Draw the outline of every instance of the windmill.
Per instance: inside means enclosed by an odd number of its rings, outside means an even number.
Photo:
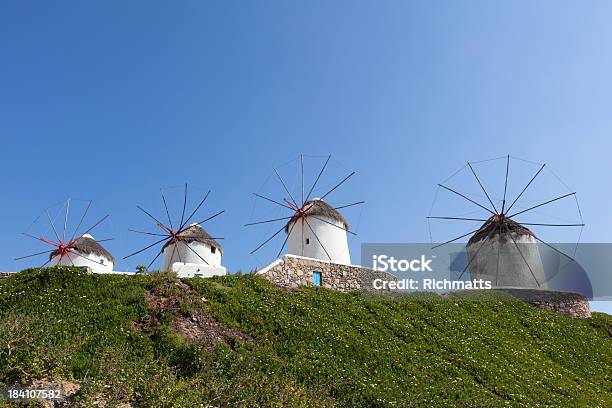
[[[160,237],[154,242],[139,250],[127,255],[122,259],[128,259],[161,244],[161,249],[145,268],[149,269],[158,258],[163,254],[163,270],[171,270],[176,272],[181,276],[208,276],[225,274],[225,269],[221,265],[221,260],[223,249],[217,241],[224,238],[214,238],[205,231],[202,225],[222,214],[225,210],[220,211],[200,221],[191,222],[207,199],[211,191],[209,190],[191,213],[186,218],[188,189],[185,183],[180,219],[179,223],[173,222],[164,191],[160,189],[161,197],[167,219],[167,223],[160,221],[160,217],[156,217],[149,211],[137,204],[138,209],[154,222],[158,230],[154,232],[128,229],[132,232],[153,237]]]
[[[530,204],[522,204],[521,200],[525,194],[546,168],[546,164],[531,162],[511,157],[524,163],[538,164],[537,170],[512,201],[507,201],[510,186],[509,182],[511,155],[477,162],[469,162],[445,181],[439,184],[437,194],[441,191],[449,194],[454,198],[462,199],[481,214],[488,214],[487,218],[461,214],[456,216],[442,215],[431,215],[427,217],[429,223],[433,220],[441,220],[455,222],[471,222],[482,223],[478,228],[436,245],[432,248],[440,247],[470,236],[466,247],[468,259],[465,267],[459,275],[459,280],[469,268],[471,279],[481,279],[491,282],[494,287],[546,288],[549,277],[545,272],[539,247],[543,244],[571,262],[575,261],[572,257],[541,238],[541,232],[536,233],[531,229],[566,228],[580,228],[580,236],[584,225],[575,192],[570,190],[550,169],[549,172],[570,191],[564,194],[557,195]],[[539,209],[569,199],[575,206],[580,222],[569,222],[557,223],[538,220],[518,220],[519,216],[525,217]],[[501,198],[496,198],[490,194],[476,171],[476,164],[504,160],[504,169],[500,175],[505,173]],[[458,188],[451,188],[445,183],[465,169],[472,180],[472,186],[480,191],[480,201],[474,198],[475,194],[470,194]],[[514,209],[521,204],[523,209]]]
[[[346,234],[357,235],[349,229],[349,224],[338,210],[362,204],[364,200],[335,207],[326,201],[327,197],[352,177],[356,172],[351,172],[330,188],[317,199],[312,196],[332,157],[328,155],[323,165],[307,193],[305,191],[304,162],[304,155],[299,155],[299,172],[300,190],[297,194],[292,192],[276,168],[272,171],[275,179],[276,178],[283,197],[278,199],[257,193],[252,193],[258,198],[282,208],[288,212],[286,216],[248,223],[244,226],[252,226],[279,222],[283,224],[281,227],[249,253],[254,254],[284,231],[286,236],[278,253],[277,258],[281,256],[286,245],[290,254],[342,264],[350,264],[350,256]]]
[[[16,258],[14,260],[21,260],[47,255],[47,261],[40,267],[62,265],[66,266],[87,267],[97,273],[105,273],[112,272],[115,262],[114,257],[99,243],[113,240],[113,238],[95,240],[90,233],[110,216],[107,214],[80,234],[80,230],[88,214],[92,201],[88,201],[78,223],[71,233],[69,219],[72,203],[74,211],[74,200],[68,199],[54,217],[52,217],[49,208],[45,209],[34,221],[31,225],[34,225],[42,219],[49,223],[47,228],[41,233],[35,235],[28,232],[22,234],[48,246],[47,250]],[[61,216],[64,228],[56,229],[56,223]],[[49,238],[47,233],[52,231],[53,235]]]

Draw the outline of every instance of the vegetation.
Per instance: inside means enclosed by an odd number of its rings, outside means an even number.
[[[246,406],[285,407],[311,406],[382,407],[441,406],[486,407],[493,406],[537,406],[612,407],[610,368],[612,317],[600,313],[589,319],[574,319],[538,310],[522,302],[502,300],[471,301],[455,297],[446,299],[434,296],[365,297],[358,293],[338,293],[319,288],[303,288],[288,293],[253,275],[179,280],[170,274],[118,275],[91,275],[69,267],[28,270],[0,281],[0,387],[35,379],[64,379],[80,384],[72,404],[87,406],[104,399],[111,407],[123,401],[135,406]]]

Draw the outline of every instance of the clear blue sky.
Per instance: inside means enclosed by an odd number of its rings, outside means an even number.
[[[11,259],[39,248],[19,235],[42,209],[69,197],[94,200],[92,217],[110,213],[116,240],[106,246],[119,258],[136,248],[126,229],[142,224],[134,205],[158,202],[158,188],[188,183],[196,191],[213,190],[210,211],[223,207],[228,212],[211,226],[213,234],[225,236],[225,264],[231,271],[252,269],[259,261],[247,253],[265,237],[263,230],[246,230],[241,226],[252,219],[253,195],[274,167],[300,155],[332,155],[341,165],[359,172],[338,194],[337,204],[363,199],[368,205],[358,213],[358,238],[352,242],[353,258],[358,258],[359,242],[422,242],[428,240],[424,217],[428,214],[436,184],[468,161],[508,154],[549,164],[564,181],[578,191],[586,224],[583,242],[609,242],[612,219],[609,215],[612,138],[612,24],[612,5],[608,2],[345,1],[279,2],[72,2],[3,2],[0,8],[0,105],[2,220],[3,232],[0,238],[0,270],[18,270],[29,264]],[[119,269],[132,269],[141,259],[120,263]]]

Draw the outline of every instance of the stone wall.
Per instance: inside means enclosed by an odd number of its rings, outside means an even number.
[[[358,266],[337,264],[320,260],[292,255],[286,255],[256,273],[280,287],[289,289],[301,286],[314,286],[313,279],[313,272],[321,272],[321,287],[344,292],[356,290],[367,290],[371,288],[371,281],[377,277],[389,280],[398,280],[395,276],[385,272],[381,272]]]
[[[554,312],[571,317],[586,318],[592,316],[587,298],[579,293],[571,292],[566,292],[547,290],[513,289],[503,289],[504,292],[508,293],[514,297],[532,305],[537,308],[548,311]]]

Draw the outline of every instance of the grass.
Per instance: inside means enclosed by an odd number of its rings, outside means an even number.
[[[288,293],[253,275],[237,275],[204,279],[183,279],[184,286],[170,273],[135,276],[109,275],[89,275],[71,268],[32,269],[0,280],[0,387],[42,378],[73,380],[81,385],[74,404],[87,406],[102,398],[111,406],[123,401],[136,406],[223,406],[308,407],[312,406],[381,407],[440,406],[479,407],[499,406],[522,407],[545,406],[608,407],[612,404],[610,316],[596,313],[589,319],[575,319],[541,311],[519,301],[497,300],[471,301],[455,297],[443,298],[435,296],[365,297],[359,293],[338,293],[319,288],[304,288]],[[230,332],[241,331],[243,338],[228,336],[216,344],[188,341],[172,324],[180,316],[210,316]],[[155,310],[146,299],[153,292],[181,303],[178,310]]]

